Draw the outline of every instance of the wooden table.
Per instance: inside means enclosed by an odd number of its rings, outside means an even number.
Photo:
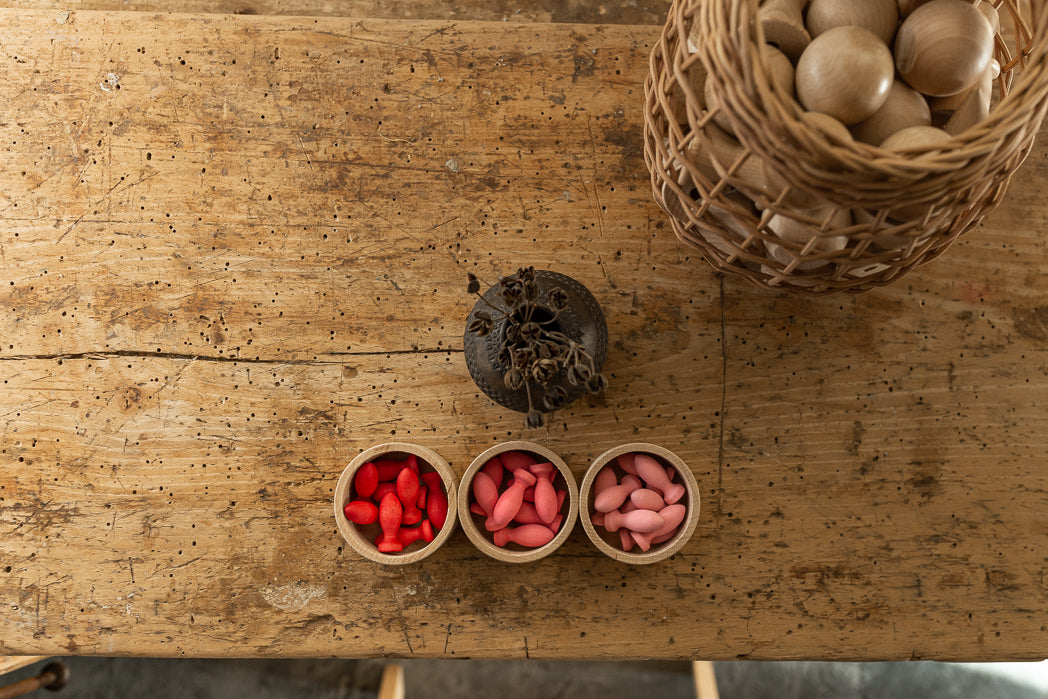
[[[0,375],[0,655],[329,656],[1002,660],[1044,658],[1048,636],[1048,277],[1047,149],[1037,147],[996,214],[942,258],[889,288],[858,296],[808,300],[767,293],[715,275],[696,253],[678,244],[651,196],[641,153],[641,88],[656,27],[368,20],[0,10],[0,135]],[[376,567],[348,550],[336,534],[329,501],[339,473],[354,454],[375,443],[401,439],[434,448],[461,473],[476,454],[500,440],[535,440],[561,453],[578,477],[603,449],[635,439],[661,444],[688,460],[705,498],[698,533],[682,553],[655,567],[625,567],[596,552],[578,527],[557,554],[527,567],[501,564],[480,555],[460,531],[426,562],[403,568]],[[575,404],[538,432],[481,396],[467,376],[461,352],[469,270],[490,281],[524,263],[557,269],[584,281],[605,306],[612,338],[607,397]]]

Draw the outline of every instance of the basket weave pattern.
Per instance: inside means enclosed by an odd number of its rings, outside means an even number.
[[[646,83],[645,154],[656,199],[669,214],[677,237],[698,248],[717,269],[737,274],[760,286],[807,294],[860,291],[886,284],[944,252],[957,237],[977,225],[1002,199],[1011,176],[1027,156],[1048,107],[1048,0],[996,1],[1003,29],[996,37],[994,55],[1002,69],[994,84],[994,105],[988,118],[938,147],[888,151],[837,134],[805,116],[799,104],[773,84],[760,54],[764,41],[756,0],[676,0],[650,59],[650,72]],[[734,137],[716,125],[726,119]]]

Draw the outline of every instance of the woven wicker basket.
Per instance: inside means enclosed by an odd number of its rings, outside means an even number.
[[[1003,28],[995,37],[994,56],[1002,68],[993,85],[993,105],[989,117],[937,147],[889,151],[854,140],[846,130],[812,116],[770,79],[763,51],[765,40],[757,0],[675,0],[660,39],[652,51],[646,88],[645,155],[656,199],[670,215],[676,236],[699,249],[717,269],[738,274],[757,285],[811,295],[864,290],[886,284],[944,252],[958,236],[975,226],[1001,201],[1009,179],[1028,154],[1048,106],[1048,0],[995,0]]]

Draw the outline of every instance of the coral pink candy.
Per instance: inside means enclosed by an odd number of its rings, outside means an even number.
[[[596,526],[605,526],[605,514],[600,512],[596,512],[591,515],[591,523]]]
[[[635,466],[635,454],[631,453],[619,455],[616,459],[617,463],[622,470],[628,474],[637,475],[637,472]]]
[[[501,487],[504,469],[503,465],[498,456],[494,456],[480,469],[490,477],[497,487]]]
[[[516,514],[512,520],[519,524],[546,524],[539,517],[534,504],[524,501]]]
[[[395,482],[380,482],[376,488],[375,492],[371,496],[373,501],[380,503],[387,493],[396,493],[396,486]]]
[[[396,481],[396,492],[402,504],[402,523],[406,525],[416,525],[422,520],[422,514],[417,505],[420,486],[418,474],[406,467],[399,474]]]
[[[439,473],[428,472],[421,475],[422,480],[427,484],[427,494],[425,506],[427,516],[436,530],[440,530],[444,526],[448,510],[447,495],[443,487],[443,481]]]
[[[373,463],[369,462],[361,466],[354,476],[353,483],[353,488],[357,498],[369,498],[374,493],[379,481],[377,469]]]
[[[630,495],[630,499],[637,508],[658,511],[666,506],[661,495],[657,492],[653,490],[645,488],[634,490]]]
[[[365,525],[374,523],[378,517],[378,508],[371,502],[364,500],[356,500],[346,504],[344,511],[346,518],[350,521],[360,525]]]
[[[402,505],[395,492],[390,492],[384,496],[379,506],[378,520],[383,533],[377,543],[378,551],[386,553],[393,553],[401,551],[403,547],[396,536],[402,522]]]
[[[534,485],[525,489],[523,494],[523,498],[525,502],[534,502],[534,490],[535,492]]]
[[[535,485],[536,479],[532,474],[522,467],[514,473],[513,482],[498,498],[492,511],[491,518],[494,529],[501,529],[510,523],[524,501],[524,489]]]
[[[636,454],[634,461],[638,475],[644,480],[648,487],[661,492],[666,503],[671,504],[675,503],[685,494],[685,487],[680,484],[673,484],[667,479],[665,469],[651,456],[644,454]]]
[[[499,497],[498,489],[492,480],[486,473],[479,472],[473,477],[472,487],[473,495],[476,502],[484,511],[486,516],[490,517],[493,511],[495,505]]]
[[[545,545],[552,541],[555,535],[548,527],[540,524],[528,524],[513,528],[505,527],[494,532],[493,538],[496,546],[502,547],[511,542],[526,547],[533,548]]]
[[[658,513],[647,510],[638,509],[624,514],[617,511],[608,512],[605,516],[605,529],[613,532],[625,528],[640,532],[652,532],[664,526],[664,520]]]
[[[564,501],[567,495],[567,491],[563,489],[559,489],[557,492],[557,506],[558,512],[563,506]]]
[[[538,462],[535,458],[523,452],[517,451],[508,451],[500,454],[499,457],[504,467],[513,472],[519,469],[528,467]]]
[[[633,511],[639,509],[631,500],[627,500],[618,510],[621,514],[625,514]]]
[[[593,491],[595,495],[599,494],[609,487],[618,486],[618,479],[613,469],[609,466],[604,466],[597,474],[594,480],[593,487]]]
[[[634,541],[629,531],[629,530],[623,529],[619,530],[621,549],[626,552],[631,551],[634,545]]]
[[[666,466],[667,480],[673,483],[677,475],[676,469],[672,466]]]
[[[482,507],[476,502],[471,502],[469,508],[471,513],[483,517],[488,517],[488,513],[484,511]]]
[[[677,528],[683,520],[687,512],[686,505],[678,504],[669,505],[659,511],[659,515],[664,519],[664,526],[653,532],[653,536],[661,536]]]
[[[628,475],[624,477],[619,485],[608,487],[594,498],[594,509],[601,512],[610,512],[620,507],[626,500],[633,491],[641,487],[641,482],[634,476]]]
[[[535,486],[534,503],[537,512],[543,523],[550,524],[559,510],[557,493],[552,483],[544,477],[537,476],[538,480]]]
[[[545,479],[552,483],[555,473],[555,468],[552,463],[546,461],[545,463],[533,464],[527,469],[540,480]]]
[[[564,514],[557,514],[557,515],[552,522],[548,524],[548,528],[555,533],[559,532],[562,522],[563,524]]]

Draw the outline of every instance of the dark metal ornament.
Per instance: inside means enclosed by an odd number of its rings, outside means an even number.
[[[556,329],[580,344],[593,360],[595,373],[600,373],[607,358],[608,338],[606,319],[598,302],[585,286],[568,276],[548,270],[535,270],[535,281],[538,293],[535,303],[553,314],[549,293],[552,289],[559,288],[567,295],[567,304],[557,318]],[[542,412],[553,412],[542,403],[545,387],[528,381],[522,389],[512,390],[505,385],[504,377],[511,367],[499,360],[499,354],[506,339],[507,319],[496,322],[491,332],[482,338],[467,330],[463,338],[465,358],[471,378],[484,394],[503,407],[519,412],[528,412],[529,404],[527,390],[531,390],[531,405]],[[548,386],[563,389],[564,402],[558,407],[566,406],[587,392],[585,384],[570,385],[565,370],[560,369]],[[483,294],[483,299],[499,310],[491,312],[498,316],[509,311],[500,294],[500,284],[495,284]],[[477,311],[490,307],[479,299],[467,319],[467,326]]]

